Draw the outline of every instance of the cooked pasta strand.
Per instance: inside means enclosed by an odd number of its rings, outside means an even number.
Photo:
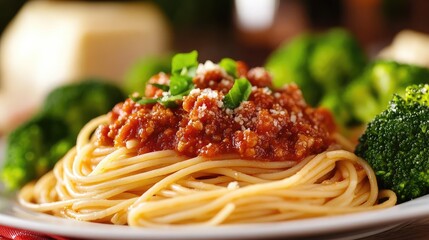
[[[343,138],[337,142],[346,146],[340,147],[336,146],[322,153],[308,157],[298,162],[289,161],[279,162],[245,160],[229,155],[223,155],[210,160],[202,157],[186,158],[170,150],[154,152],[140,155],[124,147],[119,149],[97,146],[91,135],[98,125],[107,121],[107,116],[102,116],[88,123],[79,134],[76,147],[57,163],[53,171],[47,174],[36,182],[27,185],[19,192],[19,200],[22,205],[33,210],[78,220],[151,227],[157,227],[169,225],[212,225],[274,221],[357,212],[389,207],[396,203],[396,195],[390,190],[379,191],[374,173],[367,163],[345,149],[351,148]]]

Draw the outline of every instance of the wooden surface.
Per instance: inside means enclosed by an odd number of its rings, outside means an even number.
[[[429,240],[429,218],[407,222],[387,231],[373,235],[368,237],[360,238],[362,240]]]

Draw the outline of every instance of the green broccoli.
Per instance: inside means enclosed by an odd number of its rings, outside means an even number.
[[[319,84],[312,79],[308,67],[308,60],[313,50],[315,43],[315,39],[313,35],[309,34],[303,34],[293,39],[285,45],[282,46],[274,52],[272,54],[267,61],[265,65],[266,69],[273,75],[273,85],[276,87],[281,87],[285,84],[293,82],[299,85],[307,102],[312,105],[316,105],[320,99],[322,95]]]
[[[51,169],[55,164],[71,147],[75,145],[76,138],[81,128],[90,120],[95,117],[108,112],[117,103],[123,100],[125,97],[121,90],[115,86],[94,80],[89,80],[60,87],[52,91],[47,97],[44,102],[42,110],[33,118],[10,133],[7,139],[6,146],[5,162],[4,167],[1,172],[1,178],[9,190],[14,190],[20,187],[24,184],[42,175]]]
[[[423,195],[429,193],[429,147],[429,101],[429,85],[425,85],[413,85],[406,88],[404,97],[395,94],[387,109],[378,115],[369,123],[365,132],[360,138],[355,153],[367,161],[373,168],[377,177],[380,188],[392,189],[397,194],[399,202],[403,202]]]
[[[63,121],[67,124],[73,136],[77,136],[81,128],[90,120],[111,110],[115,104],[125,99],[125,95],[117,86],[94,79],[88,79],[78,83],[62,86],[55,89],[47,96],[44,102],[42,112],[47,115]]]
[[[315,106],[330,103],[324,107],[331,108],[333,101],[341,103],[342,99],[341,92],[350,81],[359,75],[364,68],[366,63],[366,59],[365,55],[352,35],[342,29],[332,29],[326,33],[320,34],[304,34],[295,38],[275,51],[268,59],[265,66],[273,76],[273,82],[274,86],[279,87],[287,83],[294,82],[298,84],[302,90],[304,97],[309,104]],[[349,117],[346,111],[340,110],[340,115],[334,115],[339,122],[349,122]],[[333,99],[332,95],[337,96],[339,99]],[[334,105],[339,106],[336,102]]]
[[[319,104],[319,105],[329,109],[335,118],[337,124],[340,129],[339,130],[343,133],[347,133],[348,136],[348,131],[352,129],[349,128],[359,125],[357,122],[352,119],[349,109],[347,108],[342,100],[343,97],[343,93],[339,91],[333,91],[332,93],[325,95],[324,95]]]
[[[15,129],[8,137],[7,141],[5,159],[5,164],[1,176],[3,181],[8,189],[17,189],[27,182],[32,180],[40,176],[53,168],[54,164],[58,161],[60,157],[74,145],[74,141],[70,136],[70,132],[67,125],[63,121],[44,115],[39,115]]]
[[[394,93],[396,93],[403,96],[405,89],[408,85],[416,84],[429,83],[429,69],[411,65],[398,63],[393,61],[380,60],[375,62],[374,62],[367,67],[360,77],[356,78],[346,89],[343,96],[345,108],[350,110],[353,119],[354,119],[361,123],[367,123],[373,119],[376,115],[386,108]]]
[[[353,79],[361,73],[365,66],[366,60],[364,53],[354,38],[347,32],[341,29],[334,29],[321,36],[313,50],[312,54],[309,61],[309,70],[311,77],[323,87],[325,91],[325,95],[329,94],[334,91],[342,91],[345,86]]]

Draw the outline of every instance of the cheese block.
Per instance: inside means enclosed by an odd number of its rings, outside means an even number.
[[[0,96],[0,102],[0,115],[5,116],[9,111],[6,98],[17,96],[26,96],[21,101],[32,101],[31,105],[37,105],[50,90],[59,85],[73,81],[78,81],[86,77],[98,77],[120,83],[131,64],[141,57],[163,54],[169,51],[170,33],[166,19],[156,6],[148,3],[129,2],[125,3],[117,2],[87,2],[65,1],[29,1],[20,11],[5,31],[2,37],[0,45]],[[0,121],[0,132],[6,128]]]

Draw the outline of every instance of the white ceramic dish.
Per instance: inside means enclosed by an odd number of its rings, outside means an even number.
[[[69,237],[89,239],[256,239],[279,238],[306,238],[329,239],[360,238],[382,232],[408,221],[429,216],[429,195],[396,206],[388,209],[346,215],[298,220],[276,223],[235,225],[216,227],[178,227],[155,229],[140,228],[83,222],[55,217],[45,214],[33,212],[22,207],[17,203],[14,196],[8,196],[3,193],[0,185],[0,225],[8,226]],[[0,162],[3,157],[2,146],[0,146]]]
[[[17,204],[13,197],[2,197],[0,199],[0,225],[4,225],[46,233],[55,234],[69,237],[89,239],[263,239],[279,237],[284,238],[304,238],[331,239],[358,238],[367,236],[387,230],[407,221],[429,215],[429,195],[388,209],[347,215],[299,220],[277,223],[235,225],[216,227],[178,227],[154,229],[136,228],[132,227],[82,222],[55,217],[45,214],[33,212],[23,208]]]

